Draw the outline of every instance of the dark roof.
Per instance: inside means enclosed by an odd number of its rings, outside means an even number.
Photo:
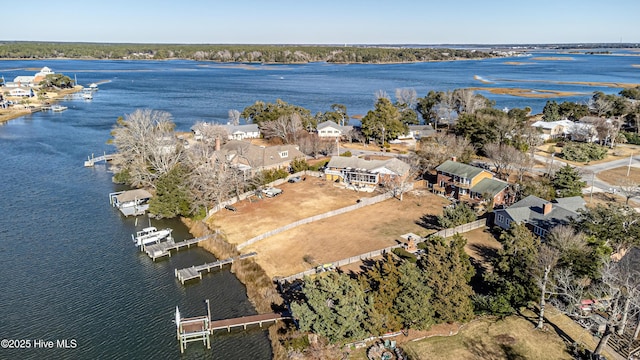
[[[472,179],[481,173],[486,171],[480,168],[462,163],[457,162],[449,160],[447,160],[436,168],[437,171],[446,173],[458,176],[465,178]]]
[[[551,201],[552,205],[551,211],[546,216],[543,212],[544,205],[550,202],[532,195],[530,195],[506,209],[496,210],[496,212],[504,212],[514,221],[518,223],[525,222],[532,224],[544,229],[550,229],[557,225],[566,224],[573,218],[579,216],[578,209],[585,209],[585,201],[580,196],[565,198],[561,198]]]
[[[383,168],[388,170],[398,175],[405,175],[410,169],[410,165],[396,158],[394,158],[383,160],[367,160],[356,157],[332,156],[326,168],[335,168],[344,169],[349,168],[358,169],[362,169],[373,173],[384,172]]]

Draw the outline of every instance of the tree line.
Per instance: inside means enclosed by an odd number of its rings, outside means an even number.
[[[454,60],[461,59],[481,59],[496,56],[487,51],[459,49],[360,46],[344,46],[262,45],[218,45],[196,44],[152,44],[88,43],[48,42],[2,42],[0,48],[0,59],[46,59],[50,58],[133,59],[147,60],[184,59],[203,61],[264,63],[297,63],[320,62],[345,63],[398,63]]]

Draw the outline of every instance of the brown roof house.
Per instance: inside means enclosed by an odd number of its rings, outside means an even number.
[[[492,173],[481,168],[458,162],[449,160],[436,167],[437,175],[436,183],[433,187],[433,192],[462,201],[476,203],[484,201],[492,200],[494,205],[502,205],[508,203],[511,198],[508,193],[509,183],[494,178]]]
[[[555,226],[569,224],[571,218],[577,218],[579,214],[578,210],[585,209],[585,202],[583,198],[579,196],[563,198],[558,198],[552,201],[548,201],[532,195],[530,195],[507,208],[494,210],[494,224],[504,229],[510,228],[512,222],[519,223],[525,223],[528,228],[535,234],[543,238],[548,234],[549,230]]]
[[[227,162],[246,173],[254,174],[260,171],[271,169],[288,169],[291,163],[294,159],[307,157],[299,149],[297,145],[258,146],[245,141],[232,140],[221,146],[219,151],[215,151],[218,159],[223,159]]]
[[[378,185],[388,180],[404,178],[409,175],[410,169],[410,165],[396,158],[384,160],[367,160],[356,157],[333,156],[327,165],[325,172],[326,179],[330,181],[336,181],[345,183],[350,188],[360,191],[374,191]]]

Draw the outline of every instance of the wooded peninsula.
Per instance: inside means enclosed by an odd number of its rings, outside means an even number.
[[[342,63],[400,63],[490,58],[503,55],[502,53],[490,50],[415,47],[385,46],[379,45],[373,46],[275,45],[219,45],[197,44],[122,44],[100,43],[42,42],[9,42],[0,42],[0,59],[42,59],[61,58],[118,60],[118,59],[137,60],[187,59],[201,61],[265,63],[298,63],[319,62]]]

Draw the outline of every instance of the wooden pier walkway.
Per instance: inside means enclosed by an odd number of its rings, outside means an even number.
[[[180,269],[175,269],[175,275],[180,282],[184,285],[185,282],[192,279],[202,279],[202,273],[205,271],[210,272],[213,268],[217,268],[221,269],[224,265],[233,263],[234,261],[246,259],[257,255],[256,251],[250,253],[244,254],[237,257],[220,260],[213,262],[197,266],[192,266],[188,268]]]
[[[205,346],[209,349],[211,348],[210,336],[213,335],[214,331],[226,329],[229,333],[233,327],[241,327],[246,330],[248,326],[258,324],[261,328],[263,323],[276,322],[280,320],[293,318],[289,314],[271,313],[254,315],[213,321],[211,321],[210,316],[209,300],[206,300],[207,306],[207,315],[182,319],[178,307],[176,307],[175,320],[177,335],[179,341],[181,353],[183,353],[186,347],[189,342],[202,341]]]
[[[96,157],[94,157],[93,153],[88,159],[88,160],[84,162],[84,166],[87,167],[92,167],[98,162],[105,161],[105,162],[113,160],[116,156],[116,154],[108,154],[104,153],[102,156]]]
[[[141,249],[153,260],[166,256],[171,256],[171,250],[179,250],[185,247],[189,248],[191,245],[195,245],[213,236],[212,234],[192,239],[176,242],[172,240],[161,242],[156,244],[144,245]]]
[[[210,325],[210,329],[212,332],[216,330],[226,329],[230,332],[231,329],[235,327],[243,327],[244,330],[250,325],[260,324],[258,325],[262,328],[262,324],[268,322],[276,322],[283,319],[290,319],[292,316],[275,313],[269,313],[265,314],[261,314],[228,319],[221,320],[211,321]]]

